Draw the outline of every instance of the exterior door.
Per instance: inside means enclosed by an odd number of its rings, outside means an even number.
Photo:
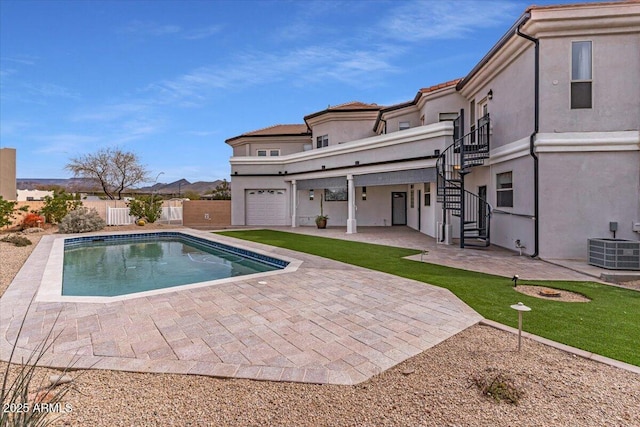
[[[392,192],[392,225],[407,225],[407,213],[406,192]]]

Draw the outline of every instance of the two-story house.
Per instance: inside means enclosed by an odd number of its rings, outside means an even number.
[[[358,226],[406,225],[446,243],[457,242],[462,246],[494,244],[547,258],[585,258],[588,237],[614,237],[610,229],[616,228],[616,238],[640,240],[640,1],[529,7],[466,77],[419,90],[413,100],[390,107],[352,102],[305,116],[303,125],[279,125],[226,140],[235,149],[231,162],[233,225],[312,225],[321,208],[332,226],[344,226],[347,233],[356,233]]]

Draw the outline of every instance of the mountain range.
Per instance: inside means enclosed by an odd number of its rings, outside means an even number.
[[[26,178],[16,178],[17,188],[21,190],[29,190],[47,188],[54,186],[62,187],[68,192],[88,192],[99,191],[93,180],[85,178],[55,179]],[[218,180],[210,182],[204,181],[199,181],[192,183],[185,179],[181,179],[174,182],[168,183],[157,183],[152,186],[148,186],[135,189],[136,192],[144,193],[173,194],[177,195],[189,192],[194,192],[200,195],[211,193],[223,180]]]

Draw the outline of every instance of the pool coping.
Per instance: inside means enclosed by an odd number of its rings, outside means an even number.
[[[142,230],[103,232],[105,231],[82,234],[83,238],[116,236],[122,235],[161,234],[180,234],[247,251],[268,257],[288,262],[286,267],[276,270],[195,283],[114,296],[67,296],[62,294],[63,269],[65,241],[78,238],[78,235],[54,235],[51,249],[34,302],[102,303],[122,301],[151,296],[177,291],[194,289],[202,287],[219,285],[234,282],[240,279],[244,280],[270,277],[276,274],[283,274],[297,271],[303,261],[240,244],[234,242],[232,246],[224,239],[210,232],[200,231],[189,229],[166,229],[168,230],[151,231]]]

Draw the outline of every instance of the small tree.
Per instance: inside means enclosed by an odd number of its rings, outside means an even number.
[[[161,217],[163,200],[161,199],[154,199],[153,195],[149,196],[141,196],[136,199],[129,201],[128,205],[130,210],[129,214],[137,219],[146,219],[147,222],[152,223],[156,222]]]
[[[46,221],[50,223],[59,223],[68,213],[68,212],[76,209],[82,205],[82,203],[79,199],[79,195],[74,196],[74,195],[67,193],[64,190],[54,191],[53,196],[45,196],[45,203],[40,213],[45,216]]]
[[[199,194],[196,192],[191,190],[184,193],[183,192],[183,197],[188,199],[191,200],[200,200],[201,198],[200,194]]]
[[[231,190],[229,182],[225,178],[221,183],[217,185],[215,189],[212,193],[214,200],[231,200]]]
[[[102,189],[109,199],[122,199],[122,195],[124,191],[148,180],[148,172],[146,168],[142,166],[136,154],[130,152],[126,152],[118,148],[107,148],[99,150],[96,154],[89,154],[70,159],[72,160],[64,167],[70,171],[77,177],[89,178],[95,181]]]
[[[13,220],[16,219],[17,210],[18,211],[28,212],[28,206],[24,206],[20,208],[16,209],[15,207],[17,203],[16,201],[12,201],[4,200],[2,196],[0,196],[0,227],[8,226],[13,224]]]

